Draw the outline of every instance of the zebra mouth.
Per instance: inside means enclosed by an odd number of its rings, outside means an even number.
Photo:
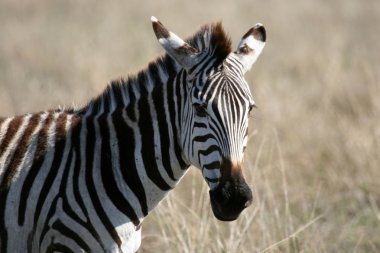
[[[211,206],[215,217],[222,221],[233,221],[237,219],[242,211],[249,206],[252,202],[252,192],[248,185],[244,181],[238,182],[234,178],[226,181],[219,184],[216,188],[209,191]]]
[[[217,210],[216,212],[216,209],[212,206],[213,213],[215,217],[216,218],[221,221],[227,222],[234,221],[238,218],[239,215],[235,217],[226,217],[219,214]]]
[[[215,191],[210,190],[209,192],[210,196],[210,200],[213,213],[216,218],[221,221],[232,221],[236,220],[239,216],[242,210],[234,211],[236,212],[231,212],[231,210],[228,206],[221,204],[218,203]]]

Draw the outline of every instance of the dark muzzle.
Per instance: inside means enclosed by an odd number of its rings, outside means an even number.
[[[214,214],[216,218],[222,221],[231,221],[236,220],[242,211],[252,203],[252,191],[241,176],[236,178],[231,178],[228,180],[219,184],[217,188],[209,191],[212,209]]]

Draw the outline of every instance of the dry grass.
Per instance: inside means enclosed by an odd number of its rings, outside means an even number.
[[[247,153],[245,174],[255,191],[255,203],[234,223],[223,223],[216,221],[211,212],[206,188],[198,172],[194,168],[161,205],[146,220],[143,230],[143,242],[140,252],[380,252],[380,45],[379,40],[380,2],[375,0],[361,1],[306,1],[295,3],[284,1],[186,1],[179,3],[173,0],[144,4],[140,1],[116,1],[110,2],[41,0],[27,1],[0,0],[0,116],[39,110],[60,105],[82,104],[101,91],[109,80],[144,67],[149,60],[162,51],[155,39],[150,26],[149,17],[154,14],[180,35],[185,36],[193,32],[203,23],[222,20],[236,44],[243,33],[256,22],[265,23],[268,33],[268,42],[262,56],[247,77],[252,84],[253,93],[259,107],[251,123],[251,140]]]

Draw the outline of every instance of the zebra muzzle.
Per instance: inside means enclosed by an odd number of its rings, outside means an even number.
[[[211,204],[214,215],[216,218],[222,221],[232,221],[237,219],[241,212],[251,204],[253,199],[252,195],[252,191],[246,183],[244,179],[239,177],[238,179],[233,178],[221,183],[214,189],[209,191]]]

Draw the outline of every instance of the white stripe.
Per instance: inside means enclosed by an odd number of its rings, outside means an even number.
[[[6,118],[2,124],[0,130],[0,144],[5,135],[7,131],[9,124],[13,119],[13,117],[8,117],[10,118]]]
[[[147,99],[152,120],[153,128],[154,141],[155,142],[150,145],[154,145],[154,150],[156,159],[155,162],[157,165],[158,170],[161,176],[167,184],[171,186],[172,188],[176,185],[177,181],[173,181],[168,174],[162,162],[161,144],[159,128],[158,124],[157,115],[151,93],[149,93]],[[148,76],[146,81],[151,82],[150,78]]]
[[[116,99],[114,93],[114,89],[112,88],[111,90],[111,87],[109,91],[110,97],[110,102],[109,107],[110,107],[109,109],[111,112],[115,110],[117,105],[116,103]]]
[[[73,190],[74,188],[73,184],[73,180],[74,168],[76,163],[76,159],[78,159],[77,154],[77,153],[72,150],[70,150],[74,153],[72,153],[71,164],[69,170],[69,172],[67,182],[66,192],[67,200],[68,201],[70,206],[74,211],[83,221],[87,221],[87,220],[81,208],[76,201]],[[66,126],[66,128],[68,131],[68,135],[71,135],[73,130],[71,125],[73,116],[69,114]],[[75,149],[74,148],[71,144],[71,149]]]
[[[22,186],[33,162],[34,155],[36,150],[38,138],[38,133],[42,127],[43,123],[47,116],[47,114],[45,113],[40,116],[39,122],[32,134],[26,151],[22,161],[20,163],[12,180],[13,181],[12,185],[9,189],[8,196],[8,200],[21,199],[21,194]],[[15,229],[20,229],[17,222],[19,214],[19,201],[7,201],[6,207],[5,218],[5,223],[7,227],[11,227]],[[19,237],[9,237],[8,239],[11,246],[15,244],[10,241],[14,239],[19,246],[20,252],[27,251],[27,242],[19,241]],[[27,218],[27,206],[25,206],[26,210],[25,214],[26,219],[24,221],[24,233],[26,234],[31,232],[32,226],[29,222],[33,220]],[[20,200],[23,201],[28,201],[26,200]],[[17,181],[14,180],[17,178]]]
[[[169,147],[170,165],[174,175],[175,180],[179,180],[184,174],[183,170],[179,169],[173,169],[176,168],[180,168],[180,164],[177,158],[174,148],[174,137],[175,137],[177,133],[173,133],[172,128],[172,124],[176,123],[171,121],[168,102],[167,85],[163,85],[163,91],[162,91],[164,96],[163,99],[163,104],[167,121],[169,140]],[[159,75],[162,81],[165,83],[167,82],[167,73],[163,73],[163,71],[161,67],[159,69]]]
[[[108,117],[108,124],[110,136],[111,143],[110,143],[112,151],[112,169],[117,185],[123,196],[129,203],[133,208],[135,212],[138,217],[144,217],[139,200],[123,179],[123,174],[122,176],[121,170],[126,170],[129,168],[120,168],[120,162],[119,164],[120,159],[119,148],[117,147],[118,143],[116,132],[114,125],[112,121],[112,117]]]
[[[87,162],[86,158],[87,126],[87,121],[86,119],[81,122],[82,126],[80,136],[80,143],[81,147],[80,154],[81,163],[80,166],[80,170],[78,182],[79,186],[79,191],[87,211],[89,218],[89,222],[95,227],[99,234],[101,241],[105,244],[109,243],[113,243],[113,240],[107,231],[100,219],[93,205],[87,188],[86,181],[86,170]],[[97,154],[94,148],[94,158],[99,155],[99,151]],[[96,170],[95,165],[93,163],[94,170]]]
[[[204,177],[206,177],[210,179],[218,179],[222,176],[221,175],[220,169],[203,169],[202,173]]]
[[[118,235],[122,238],[130,238],[135,231],[133,223],[129,222],[131,220],[124,213],[119,210],[111,200],[106,191],[103,181],[101,163],[101,157],[101,151],[103,145],[109,145],[109,143],[104,143],[104,141],[101,137],[96,139],[94,154],[95,153],[93,164],[92,175],[92,180],[96,187],[96,194],[104,211]],[[94,123],[95,132],[95,136],[100,136],[101,132],[99,124],[99,120],[100,119],[96,118],[93,123]],[[106,169],[111,170],[114,168],[103,168]],[[108,173],[112,173],[110,170]],[[100,154],[99,156],[95,154]]]
[[[47,168],[50,168],[53,159],[52,152],[48,152],[40,169],[37,176],[36,176],[32,186],[29,191],[28,200],[20,200],[23,201],[27,201],[25,213],[25,219],[23,228],[27,227],[32,230],[33,219],[29,219],[26,217],[33,217],[36,207],[38,198],[41,192],[41,189],[46,178],[48,172]],[[38,126],[36,130],[30,145],[30,150],[28,150],[28,159],[30,164],[27,166],[23,164],[22,173],[24,178],[22,181],[24,181],[27,173],[32,165],[38,144],[39,135],[44,126],[45,126],[46,120],[50,113],[47,112],[42,115]],[[6,215],[6,221],[14,220],[12,224],[7,224],[8,227],[15,226],[17,219],[15,213],[12,209],[12,207],[18,209],[18,203],[11,204],[11,202],[8,202],[7,205],[9,211]],[[20,245],[19,236],[16,234],[14,238],[8,238],[10,244],[13,239],[13,245]],[[11,196],[7,199],[18,199],[18,197],[21,192],[18,193],[10,191]],[[54,128],[54,123],[53,121],[49,128]],[[42,209],[40,218],[44,215]]]
[[[17,145],[27,126],[32,115],[29,114],[23,117],[22,116],[22,121],[20,126],[18,127],[17,131],[6,148],[3,154],[0,158],[0,168],[6,168],[7,164],[11,161],[8,160],[13,156],[13,154],[17,148]],[[2,182],[4,174],[5,173],[1,173],[0,178],[0,182]]]
[[[52,122],[47,132],[48,133],[47,140],[48,144],[46,148],[46,153],[44,161],[41,167],[30,191],[29,198],[36,201],[29,201],[28,209],[32,210],[36,210],[37,201],[42,189],[43,184],[46,180],[46,178],[50,171],[56,169],[58,171],[53,183],[50,188],[43,205],[42,206],[40,215],[37,222],[38,223],[45,221],[53,200],[58,193],[62,175],[62,162],[59,168],[52,168],[52,164],[55,156],[55,152],[57,121],[58,117],[63,113],[54,113]],[[67,144],[66,142],[64,154],[60,154],[62,157],[62,161],[67,161]]]
[[[152,210],[158,203],[162,198],[165,192],[160,189],[155,183],[151,181],[147,175],[142,156],[141,151],[142,147],[141,140],[141,135],[139,127],[136,123],[131,121],[128,117],[124,110],[123,117],[127,124],[131,127],[133,131],[133,135],[135,139],[135,150],[134,155],[135,159],[135,163],[137,170],[138,175],[142,183],[147,198],[147,202],[148,210]]]
[[[120,91],[122,98],[124,106],[125,107],[127,107],[129,105],[130,101],[130,96],[128,86],[129,88],[129,83],[128,81],[120,87]]]

